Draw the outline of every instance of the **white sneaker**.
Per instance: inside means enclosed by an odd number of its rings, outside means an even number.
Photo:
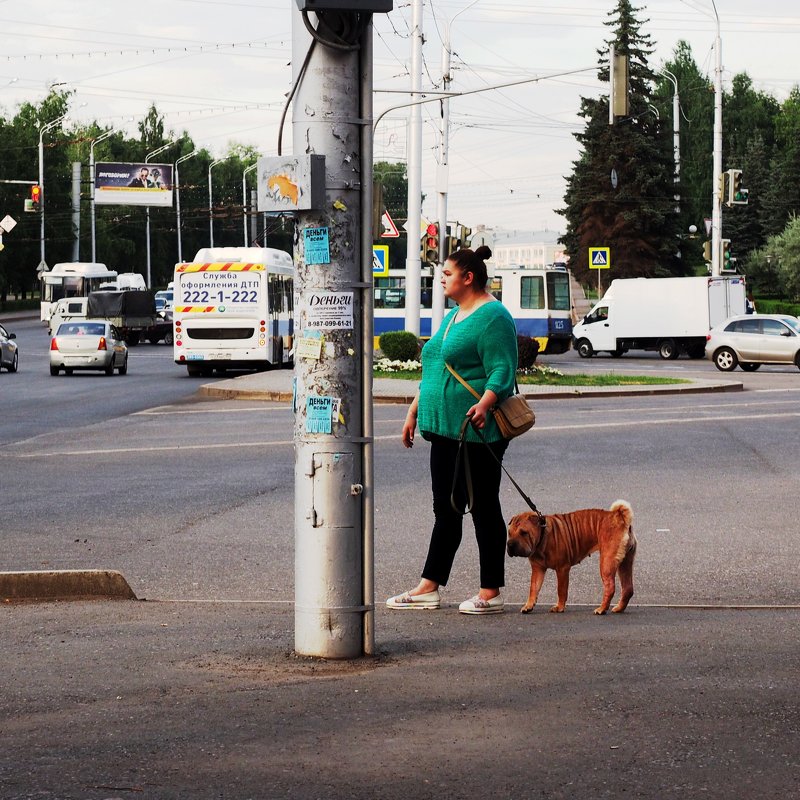
[[[434,610],[440,608],[440,597],[438,589],[429,592],[412,596],[409,591],[389,598],[385,603],[389,608],[398,609],[415,609]]]
[[[503,598],[499,595],[488,600],[483,599],[477,595],[465,601],[460,604],[458,609],[460,613],[477,615],[484,614],[502,613],[504,610],[504,603]]]

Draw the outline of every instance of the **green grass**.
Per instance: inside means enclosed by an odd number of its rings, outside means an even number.
[[[547,374],[519,375],[517,379],[519,384],[558,386],[604,386],[653,385],[665,385],[690,383],[689,380],[664,377],[625,375],[610,373],[588,375],[584,374],[554,375]]]
[[[517,379],[520,385],[575,386],[604,386],[653,385],[666,385],[691,383],[687,380],[674,378],[613,374],[615,373],[590,375],[582,374],[551,374],[538,372],[530,375],[518,374]],[[421,376],[420,370],[390,372],[380,371],[374,371],[374,378],[389,378],[411,380],[419,380]]]

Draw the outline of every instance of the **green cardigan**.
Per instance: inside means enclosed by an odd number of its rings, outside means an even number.
[[[518,353],[515,323],[511,315],[500,301],[491,301],[483,304],[460,322],[452,322],[458,310],[454,308],[443,321],[437,332],[422,348],[422,375],[418,408],[418,424],[424,439],[433,434],[457,440],[468,409],[478,402],[476,398],[452,376],[445,366],[447,361],[481,396],[487,388],[494,391],[500,401],[513,393]],[[485,441],[490,442],[503,439],[493,418],[490,414],[482,431]],[[481,441],[476,432],[469,426],[466,440],[476,442]]]

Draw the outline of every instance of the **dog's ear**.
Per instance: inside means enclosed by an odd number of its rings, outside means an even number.
[[[514,526],[519,534],[526,534],[531,536],[535,542],[538,535],[538,524],[534,524],[533,519],[535,515],[530,512],[525,512],[515,516],[512,520],[509,529]]]

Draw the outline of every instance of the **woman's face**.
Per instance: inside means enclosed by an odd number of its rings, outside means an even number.
[[[467,295],[474,291],[474,276],[472,272],[464,272],[451,261],[448,259],[443,266],[442,275],[442,282],[445,296],[457,303]]]

